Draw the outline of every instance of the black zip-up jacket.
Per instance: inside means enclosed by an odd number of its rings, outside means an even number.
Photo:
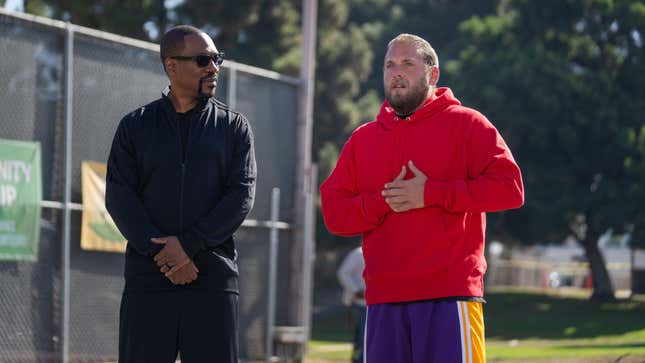
[[[233,235],[252,207],[254,201],[256,172],[253,135],[247,119],[213,98],[202,100],[192,114],[185,156],[182,152],[182,143],[176,113],[170,100],[165,96],[127,115],[121,120],[114,138],[107,165],[106,208],[127,241],[125,268],[126,290],[198,288],[239,292],[238,283],[237,255]],[[151,237],[177,236],[183,248],[199,269],[197,280],[186,286],[175,286],[160,272],[153,259],[163,246],[150,242]]]

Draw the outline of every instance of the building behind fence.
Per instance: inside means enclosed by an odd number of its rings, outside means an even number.
[[[51,20],[0,11],[0,138],[40,142],[42,151],[43,205],[37,260],[33,262],[0,261],[0,362],[97,362],[116,361],[119,305],[123,284],[123,255],[81,250],[79,246],[81,197],[80,166],[86,160],[106,162],[113,135],[120,118],[128,112],[159,97],[167,83],[156,45]],[[296,332],[295,344],[302,344],[301,336],[308,331],[306,321],[290,321],[293,309],[307,310],[302,301],[287,301],[294,294],[276,292],[307,288],[307,284],[292,287],[294,279],[289,274],[293,247],[295,198],[293,194],[298,156],[296,150],[299,80],[234,62],[225,62],[218,81],[217,97],[248,117],[254,130],[259,174],[255,206],[237,235],[240,271],[240,350],[243,361],[263,361],[274,353],[274,332],[281,331]],[[283,192],[271,194],[275,187]],[[283,346],[278,351],[290,351]]]

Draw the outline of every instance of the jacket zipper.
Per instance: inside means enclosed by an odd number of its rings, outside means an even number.
[[[182,160],[181,167],[181,173],[180,188],[179,209],[179,231],[181,232],[183,229],[183,203],[184,185],[185,169],[186,169],[184,160],[183,162]]]
[[[189,119],[184,121],[189,122],[188,129],[188,133],[185,148],[185,153],[182,153],[182,147],[179,148],[181,164],[180,163],[181,171],[180,187],[179,210],[179,231],[181,232],[183,229],[183,207],[184,189],[186,170],[187,169],[186,165],[188,160],[191,135],[192,124],[195,117],[201,117],[202,109],[192,110],[193,113]],[[178,132],[178,137],[180,146],[182,145],[181,134],[182,133]],[[198,105],[194,107],[200,107],[200,103]]]
[[[186,141],[186,145],[183,145],[185,149],[185,154],[183,151],[181,146],[182,146],[181,132],[177,132],[180,148],[179,148],[181,164],[180,162],[181,173],[180,184],[179,207],[179,232],[183,231],[183,208],[184,188],[186,169],[187,158],[188,154],[190,137],[191,131],[192,117],[188,120],[182,120],[181,122],[189,122],[188,128],[188,133]],[[180,122],[178,119],[176,116],[176,122]],[[180,126],[178,124],[177,129],[180,130]]]

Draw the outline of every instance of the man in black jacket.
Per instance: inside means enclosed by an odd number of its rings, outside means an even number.
[[[256,171],[253,134],[246,118],[213,98],[223,57],[207,34],[191,26],[178,26],[168,31],[161,40],[161,58],[170,82],[169,91],[161,98],[125,116],[118,126],[108,161],[106,207],[128,242],[125,259],[125,286],[121,303],[120,318],[119,363],[174,362],[179,351],[183,363],[237,362],[238,272],[233,234],[251,209],[254,201]]]

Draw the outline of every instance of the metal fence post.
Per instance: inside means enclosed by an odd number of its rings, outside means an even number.
[[[70,218],[71,212],[70,206],[71,200],[72,139],[72,129],[73,123],[72,119],[73,83],[73,54],[74,32],[72,24],[68,22],[66,26],[65,57],[65,106],[64,169],[64,198],[63,202],[64,206],[63,212],[62,265],[62,302],[61,341],[62,363],[69,363],[69,329],[70,297],[70,234],[71,222]]]
[[[305,202],[304,246],[303,251],[303,266],[302,295],[303,299],[301,308],[302,312],[305,341],[309,341],[311,330],[311,310],[313,290],[313,275],[315,255],[315,199],[318,174],[317,164],[312,164],[309,186],[313,186],[307,192]],[[306,351],[308,347],[306,345],[302,348]]]
[[[228,106],[232,109],[236,109],[237,99],[237,69],[233,68],[228,68],[229,72],[229,78],[227,88],[227,100]]]
[[[271,211],[270,218],[272,224],[270,228],[270,238],[268,292],[267,317],[266,349],[267,355],[267,362],[271,362],[274,354],[273,347],[273,342],[275,326],[277,278],[277,267],[278,245],[279,241],[278,230],[276,223],[279,219],[280,195],[280,188],[272,188],[271,203]]]
[[[301,290],[306,287],[310,287],[310,283],[303,281],[310,276],[307,272],[308,265],[302,265],[310,238],[307,224],[308,212],[308,201],[310,190],[314,188],[311,184],[312,166],[313,108],[315,69],[316,32],[318,0],[302,0],[302,54],[300,66],[300,76],[301,82],[298,92],[298,114],[296,134],[297,146],[297,156],[295,174],[294,197],[294,214],[295,228],[293,238],[295,242],[291,251],[290,268],[291,282],[290,300],[296,302],[307,304],[309,300],[307,296],[310,292]],[[301,315],[308,314],[309,307],[300,307],[290,312],[290,321],[303,327],[308,330],[309,317]]]

